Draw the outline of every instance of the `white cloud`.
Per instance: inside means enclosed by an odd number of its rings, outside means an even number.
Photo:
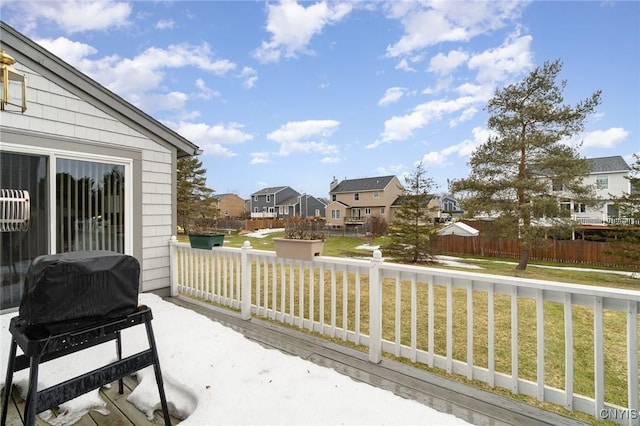
[[[105,56],[97,60],[88,59],[87,56],[97,53],[95,49],[85,44],[73,42],[64,38],[59,38],[55,40],[38,40],[37,42],[114,92],[138,106],[150,103],[144,101],[147,92],[159,88],[165,76],[164,70],[188,67],[193,67],[222,76],[236,68],[236,64],[225,59],[213,59],[211,50],[208,44],[204,43],[200,45],[178,44],[169,46],[165,49],[152,47],[133,58],[122,58],[116,55]]]
[[[375,171],[377,175],[396,175],[401,173],[407,168],[402,164],[397,164],[395,165],[389,165],[377,167]]]
[[[446,54],[439,53],[431,59],[428,70],[437,74],[446,75],[467,61],[469,57],[469,53],[459,50],[454,50]]]
[[[290,122],[285,124],[278,129],[267,135],[267,138],[276,142],[280,145],[279,155],[288,155],[295,152],[304,152],[306,153],[315,152],[327,155],[338,153],[337,146],[329,144],[322,140],[329,137],[336,131],[340,124],[340,121],[330,120],[306,120],[308,121]],[[318,138],[321,140],[313,140]]]
[[[254,153],[251,153],[252,158],[250,162],[250,164],[264,164],[271,163],[270,156],[270,154],[266,152],[258,152]],[[265,185],[260,185],[263,186]]]
[[[64,37],[59,37],[53,40],[51,39],[36,39],[35,42],[64,60],[80,69],[84,66],[89,66],[90,62],[86,57],[97,53],[97,50],[93,47],[87,44],[70,40]]]
[[[321,163],[326,164],[333,164],[338,163],[342,160],[338,157],[337,157],[333,156],[335,157],[324,157],[321,161]]]
[[[242,131],[243,125],[236,123],[210,125],[203,123],[197,123],[181,122],[174,128],[177,132],[203,149],[205,155],[212,155],[218,157],[231,157],[237,155],[224,145],[229,145],[240,144],[253,139],[253,135]]]
[[[467,139],[457,144],[445,148],[439,151],[432,151],[423,155],[422,162],[431,166],[445,166],[452,163],[447,159],[453,155],[457,154],[458,157],[469,157],[475,150],[479,146],[487,141],[489,137],[494,133],[486,127],[475,127],[472,131],[473,139]]]
[[[250,67],[245,66],[242,70],[238,77],[244,80],[243,86],[249,89],[254,87],[258,80],[257,71]]]
[[[139,107],[145,111],[149,112],[175,110],[183,110],[188,98],[185,93],[173,91],[165,94],[152,94],[139,99],[138,100]]]
[[[203,99],[209,99],[220,96],[219,92],[208,87],[207,86],[203,79],[199,78],[195,80],[195,85],[198,90],[196,97]]]
[[[337,3],[324,1],[315,3],[305,7],[294,0],[282,0],[279,4],[268,4],[267,31],[271,33],[271,39],[267,42],[263,41],[260,47],[254,51],[254,57],[263,63],[279,61],[282,56],[286,58],[294,57],[299,53],[312,54],[308,46],[313,36],[321,33],[325,26],[334,24],[340,21],[352,11],[352,5],[348,3]]]
[[[405,140],[412,136],[415,130],[425,127],[431,121],[441,119],[443,114],[448,114],[471,108],[473,104],[479,102],[475,97],[465,96],[450,100],[445,99],[432,101],[416,106],[411,113],[403,116],[395,116],[389,119],[385,123],[385,128],[380,138],[380,142],[376,142],[373,147],[378,145],[382,142],[400,141]]]
[[[507,80],[513,76],[520,76],[523,72],[527,71],[533,66],[530,48],[532,37],[528,35],[522,37],[516,34],[511,36],[500,46],[494,49],[490,49],[471,57],[468,62],[468,68],[478,70],[476,81],[480,83],[485,83],[489,82],[494,84]]]
[[[382,99],[378,103],[379,106],[384,106],[389,104],[394,103],[401,99],[407,89],[400,87],[393,87],[387,89]]]
[[[12,7],[21,9],[24,13],[26,28],[37,28],[39,19],[53,22],[61,28],[68,34],[94,30],[106,30],[110,28],[127,26],[131,23],[127,20],[133,10],[128,2],[119,2],[107,0],[95,0],[91,1],[77,0],[66,0],[62,1],[28,1],[3,3],[2,7]]]
[[[155,28],[158,29],[173,29],[175,26],[175,21],[174,21],[170,19],[164,19],[166,20],[161,20],[157,22],[156,21]]]
[[[582,140],[583,148],[613,148],[626,139],[629,134],[627,130],[619,127],[616,127],[605,130],[600,130],[587,132],[572,139],[579,141]]]
[[[388,2],[387,7],[387,18],[400,20],[404,28],[404,34],[398,42],[387,47],[387,56],[392,57],[405,56],[442,42],[467,41],[478,35],[501,28],[509,21],[519,16],[527,2],[500,2],[457,1],[453,2]]]
[[[401,70],[413,72],[417,71],[414,68],[409,65],[409,63],[406,58],[403,58],[396,66],[395,68]]]
[[[449,126],[451,127],[455,127],[461,123],[466,122],[470,120],[475,116],[478,111],[479,110],[475,107],[471,107],[462,111],[462,112],[459,116],[454,118],[449,121]]]
[[[426,166],[439,166],[445,164],[446,158],[442,153],[438,152],[433,152],[433,151],[426,154],[422,157],[422,163]]]

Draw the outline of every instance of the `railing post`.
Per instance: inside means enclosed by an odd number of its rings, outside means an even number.
[[[172,297],[178,296],[178,268],[177,261],[178,263],[177,246],[177,240],[176,236],[172,235],[169,240],[170,258],[170,293]]]
[[[249,241],[244,241],[241,251],[241,317],[243,320],[247,320],[251,319],[251,267],[248,255],[248,251],[252,248]]]
[[[379,265],[383,262],[381,250],[374,250],[369,272],[369,319],[370,323],[369,356],[369,362],[378,363],[381,361],[382,351],[382,290]]]

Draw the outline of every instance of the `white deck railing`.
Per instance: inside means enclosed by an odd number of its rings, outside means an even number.
[[[368,347],[370,362],[378,363],[385,352],[487,384],[592,415],[597,419],[608,419],[621,424],[640,425],[638,406],[639,382],[638,356],[640,292],[634,291],[456,271],[383,262],[379,252],[368,260],[320,257],[311,262],[278,258],[273,251],[254,250],[247,242],[242,249],[215,247],[211,250],[198,250],[172,240],[171,249],[172,296],[187,296],[239,309],[244,320],[256,315]]]

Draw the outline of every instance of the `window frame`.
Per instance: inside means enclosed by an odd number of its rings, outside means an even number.
[[[54,149],[40,146],[20,145],[2,142],[2,150],[8,153],[45,156],[47,160],[48,174],[46,178],[49,194],[47,202],[49,210],[48,230],[49,234],[49,254],[57,254],[57,230],[56,187],[56,182],[57,164],[58,159],[81,161],[120,165],[124,167],[125,188],[124,205],[124,230],[125,234],[123,248],[124,254],[133,255],[133,228],[132,230],[134,205],[133,198],[133,159],[111,155],[97,154],[86,152],[79,152],[61,149]]]

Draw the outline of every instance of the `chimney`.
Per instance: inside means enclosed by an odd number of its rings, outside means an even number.
[[[330,192],[334,190],[338,185],[338,182],[334,175],[333,179],[330,184]]]

